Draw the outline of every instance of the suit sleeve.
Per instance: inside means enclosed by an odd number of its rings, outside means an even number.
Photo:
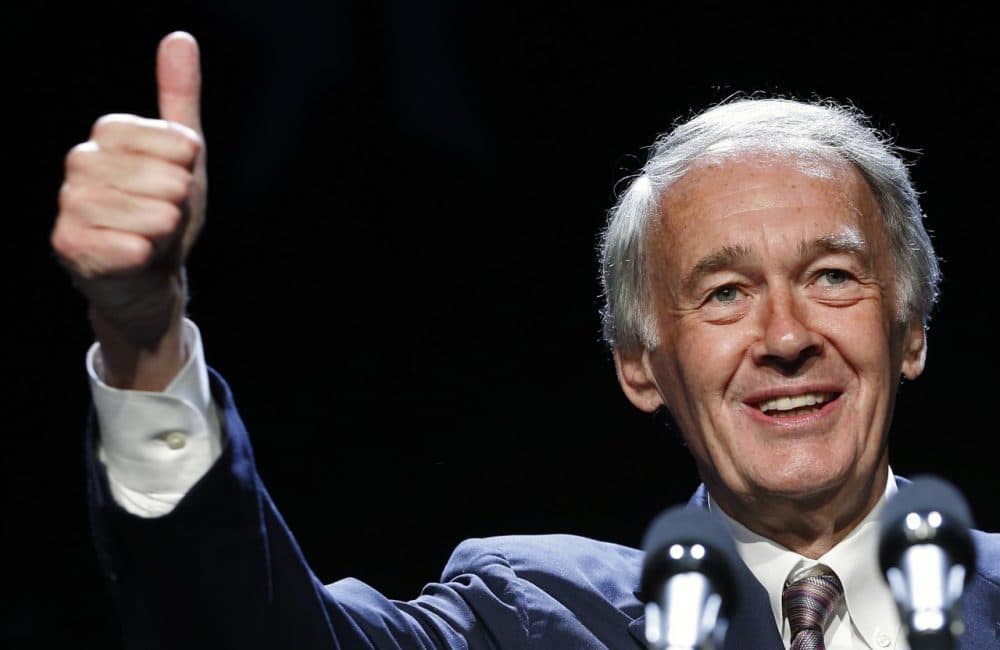
[[[218,374],[211,372],[212,393],[220,411],[227,440],[221,456],[169,515],[146,519],[128,513],[111,498],[103,467],[96,457],[97,425],[92,417],[86,447],[88,485],[94,542],[120,614],[124,645],[128,648],[350,648],[523,648],[526,618],[513,571],[501,561],[486,558],[467,571],[459,570],[424,588],[419,598],[406,602],[390,600],[358,580],[346,579],[326,586],[314,575],[255,470],[251,446],[227,385]]]

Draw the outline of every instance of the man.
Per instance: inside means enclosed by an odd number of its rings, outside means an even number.
[[[940,273],[905,166],[851,110],[783,101],[740,101],[710,109],[662,138],[613,211],[601,245],[606,295],[605,329],[624,394],[644,412],[667,408],[683,434],[704,481],[690,505],[714,509],[727,520],[745,565],[736,577],[745,596],[727,634],[728,648],[775,648],[826,643],[828,648],[905,648],[899,620],[875,559],[878,511],[898,487],[889,467],[886,441],[899,376],[916,379],[924,367],[927,322]],[[114,115],[97,120],[90,140],[70,151],[52,243],[89,300],[98,343],[88,355],[98,424],[88,445],[95,538],[120,605],[126,642],[134,647],[306,647],[634,648],[642,645],[644,620],[637,592],[642,554],[635,549],[564,535],[467,540],[457,548],[439,580],[410,602],[391,601],[353,578],[323,586],[310,570],[256,473],[246,433],[224,380],[206,369],[197,328],[184,318],[184,262],[204,221],[204,143],[200,135],[198,51],[194,39],[180,32],[164,38],[157,58],[160,120]],[[976,532],[980,564],[967,590],[965,648],[991,647],[1000,613],[1000,538]],[[804,578],[821,582],[831,595],[829,616],[801,633],[792,600],[782,601]]]

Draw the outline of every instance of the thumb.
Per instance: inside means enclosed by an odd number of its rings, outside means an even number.
[[[156,71],[159,113],[162,119],[183,124],[201,133],[200,112],[200,92],[201,80],[199,47],[194,37],[187,33],[178,31],[167,35],[161,41],[157,52]]]

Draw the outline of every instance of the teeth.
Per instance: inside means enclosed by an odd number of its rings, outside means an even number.
[[[762,412],[775,411],[786,411],[821,404],[831,399],[831,394],[827,393],[807,393],[802,395],[792,396],[785,396],[771,399],[760,403],[758,407]]]

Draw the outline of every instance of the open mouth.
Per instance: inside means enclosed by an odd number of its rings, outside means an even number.
[[[820,392],[815,392],[792,396],[783,396],[764,400],[755,406],[766,415],[779,418],[796,416],[819,411],[825,405],[838,397],[840,393]]]

